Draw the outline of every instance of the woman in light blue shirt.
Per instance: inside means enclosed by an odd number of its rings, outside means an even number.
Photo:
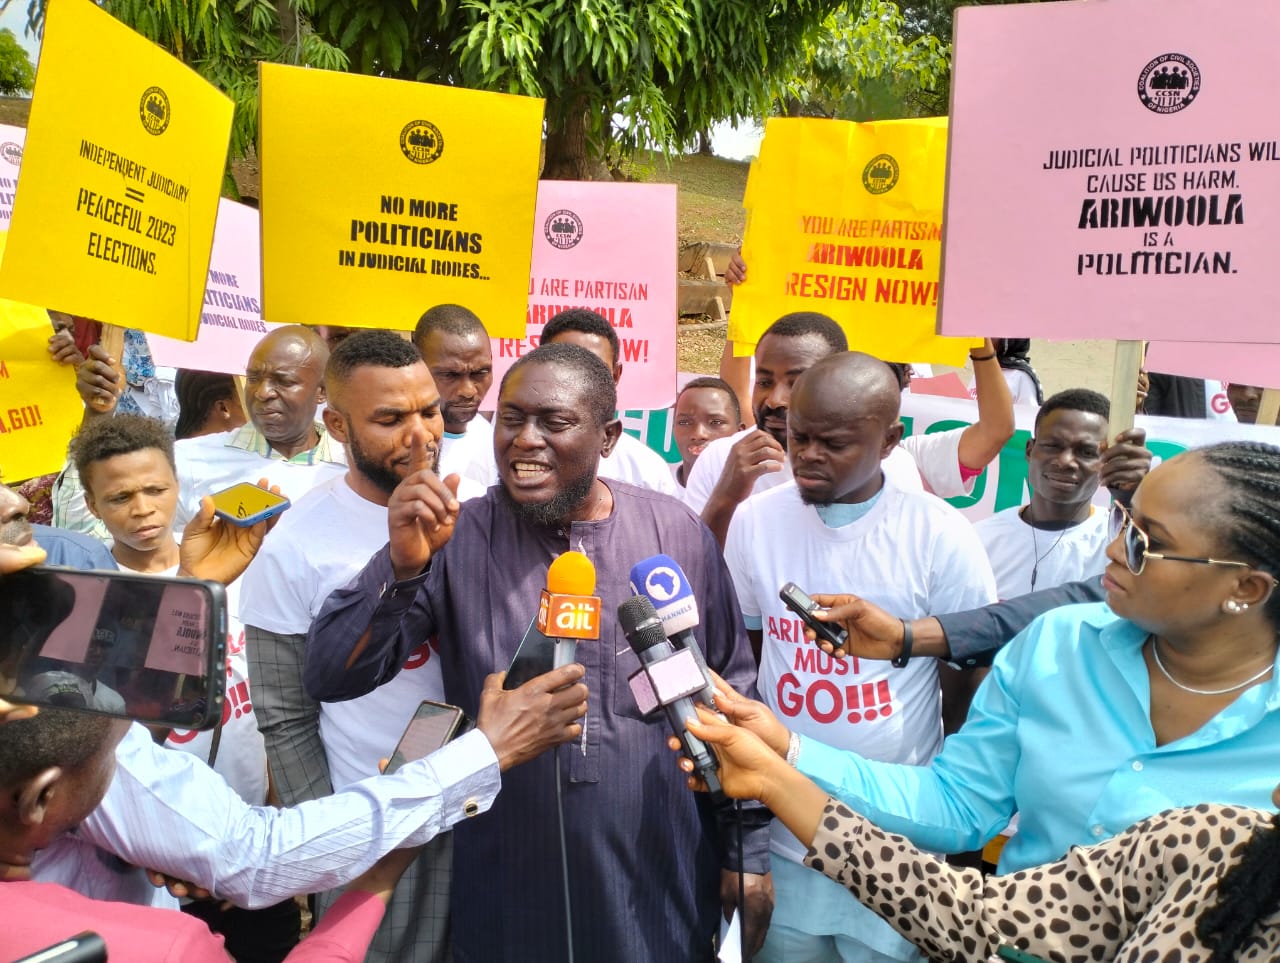
[[[922,848],[946,852],[978,849],[1020,812],[1019,831],[1005,848],[998,866],[1002,874],[1057,859],[1071,846],[1095,843],[1167,808],[1210,802],[1264,809],[1270,802],[1280,730],[1277,632],[1280,598],[1274,591],[1280,568],[1280,448],[1254,443],[1224,443],[1182,454],[1152,471],[1137,489],[1130,511],[1117,506],[1104,581],[1108,602],[1059,608],[1039,618],[1001,652],[974,700],[967,722],[928,768],[879,763],[791,734],[759,704],[735,703],[728,711],[828,792],[888,831],[904,834]]]

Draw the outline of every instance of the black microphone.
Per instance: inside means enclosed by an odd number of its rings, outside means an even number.
[[[697,717],[691,696],[703,689],[704,678],[688,649],[676,650],[668,640],[653,604],[642,595],[624,601],[618,608],[618,619],[631,647],[638,657],[652,689],[685,753],[707,785],[713,803],[719,806],[728,803],[720,784],[715,756],[703,742],[687,730],[684,720]]]
[[[630,572],[630,587],[634,594],[650,599],[662,624],[665,635],[675,647],[688,650],[693,656],[705,680],[700,696],[704,704],[714,711],[719,712],[715,699],[716,688],[706,664],[705,657],[692,631],[699,623],[697,604],[687,577],[678,563],[669,555],[661,554],[644,560],[633,566]]]

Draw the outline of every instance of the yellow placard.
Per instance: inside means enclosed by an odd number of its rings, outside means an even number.
[[[935,333],[939,279],[947,130],[945,118],[859,124],[829,120],[774,118],[767,122],[764,141],[750,178],[748,220],[742,249],[749,279],[735,291],[728,335],[742,351],[755,344],[766,328],[786,312],[816,311],[834,318],[848,334],[850,347],[888,360],[964,364],[972,339],[938,337]]]
[[[75,388],[75,368],[55,363],[47,349],[53,329],[48,313],[44,309],[0,298],[0,475],[9,483],[61,470],[66,459],[68,442],[80,424],[84,410]],[[0,256],[4,254],[5,234],[0,231]]]
[[[0,271],[0,294],[20,301],[186,340],[194,340],[199,322],[233,110],[231,101],[170,55],[119,23],[88,0],[51,0],[49,7],[6,256]]]
[[[411,329],[425,310],[440,303],[458,303],[475,311],[492,337],[524,337],[543,112],[543,100],[373,77],[265,64],[260,66],[263,284],[263,317],[271,322]]]

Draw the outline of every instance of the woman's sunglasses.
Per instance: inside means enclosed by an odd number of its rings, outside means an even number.
[[[1125,562],[1130,572],[1135,575],[1142,575],[1147,559],[1159,559],[1211,565],[1222,565],[1248,568],[1252,567],[1248,563],[1204,557],[1191,557],[1152,552],[1149,547],[1149,536],[1139,527],[1126,507],[1119,502],[1113,502],[1109,519],[1109,532],[1112,540],[1124,535]]]

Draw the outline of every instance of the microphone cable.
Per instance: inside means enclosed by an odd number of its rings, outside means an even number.
[[[554,758],[557,808],[561,862],[567,945],[566,963],[574,963],[574,946],[572,916],[569,883],[569,870],[563,802],[562,769],[558,753],[562,747],[557,747]]]

